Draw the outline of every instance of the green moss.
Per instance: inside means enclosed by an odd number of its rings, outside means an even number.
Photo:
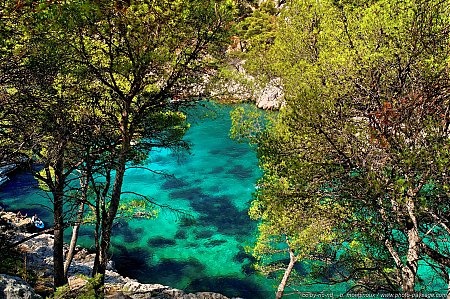
[[[103,293],[103,289],[100,286],[101,279],[101,275],[97,275],[93,278],[89,278],[84,276],[80,276],[84,279],[86,279],[86,284],[82,287],[76,290],[70,289],[69,285],[65,285],[56,289],[55,293],[49,298],[58,299],[70,299],[74,298],[81,299],[92,299],[102,297]],[[99,293],[102,295],[96,295],[96,289],[99,289]]]

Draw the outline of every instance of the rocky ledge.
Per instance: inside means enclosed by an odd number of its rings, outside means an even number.
[[[129,298],[136,299],[153,298],[176,299],[226,299],[229,297],[216,293],[209,292],[187,293],[181,290],[158,284],[142,284],[135,280],[122,276],[115,271],[113,263],[111,261],[106,272],[105,283],[105,290],[106,298]],[[19,249],[24,255],[26,263],[25,267],[32,270],[37,273],[42,287],[51,288],[53,274],[52,265],[52,256],[53,236],[48,234],[41,234],[19,245]],[[89,253],[86,249],[81,248],[77,248],[77,252],[71,265],[69,272],[69,288],[74,291],[78,290],[86,284],[87,280],[84,276],[89,276],[92,270],[94,255]],[[0,298],[12,299],[21,298],[27,298],[34,299],[41,298],[25,281],[19,278],[6,275],[0,275]],[[15,213],[7,212],[0,212],[0,231],[10,236],[13,241],[18,241],[31,235],[27,230],[29,226],[30,220],[26,218],[17,218]]]
[[[7,182],[9,179],[10,178],[6,175],[14,171],[18,168],[18,165],[13,163],[9,164],[5,164],[5,165],[0,164],[0,186]]]
[[[209,93],[211,97],[216,98],[225,103],[254,102],[258,108],[266,110],[277,110],[284,106],[285,106],[285,95],[282,82],[280,78],[272,78],[264,83],[260,82],[253,76],[248,73],[245,68],[245,60],[235,59],[229,62],[228,74],[216,82],[212,82],[209,88]]]

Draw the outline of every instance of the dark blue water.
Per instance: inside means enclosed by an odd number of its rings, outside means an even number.
[[[161,150],[152,152],[146,166],[154,170],[170,173],[173,177],[166,177],[141,169],[128,169],[124,184],[125,191],[131,191],[151,196],[155,202],[185,211],[186,215],[167,209],[160,209],[158,217],[153,220],[118,221],[114,230],[112,257],[118,269],[123,275],[135,278],[144,283],[160,283],[192,292],[203,291],[217,291],[229,296],[238,296],[246,298],[264,298],[273,297],[273,282],[256,274],[252,266],[253,258],[243,250],[254,241],[256,224],[249,219],[247,212],[256,181],[261,175],[254,152],[247,144],[238,144],[229,138],[230,121],[229,114],[231,107],[207,104],[206,108],[201,105],[188,111],[191,127],[185,138],[191,145],[190,154]],[[16,173],[0,191],[0,203],[10,209],[20,209],[30,214],[37,212],[44,221],[51,223],[51,213],[45,206],[50,206],[48,197],[36,189],[36,181],[27,173]],[[80,239],[81,244],[88,247],[92,245],[90,233],[85,229]]]

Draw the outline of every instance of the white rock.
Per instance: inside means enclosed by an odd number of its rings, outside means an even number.
[[[0,274],[0,298],[11,299],[41,299],[41,296],[37,295],[31,287],[25,281],[18,277],[11,276]]]

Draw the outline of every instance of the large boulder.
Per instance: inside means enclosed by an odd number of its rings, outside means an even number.
[[[35,294],[34,290],[25,281],[18,277],[11,276],[3,274],[0,274],[0,299],[42,299],[40,295]]]

